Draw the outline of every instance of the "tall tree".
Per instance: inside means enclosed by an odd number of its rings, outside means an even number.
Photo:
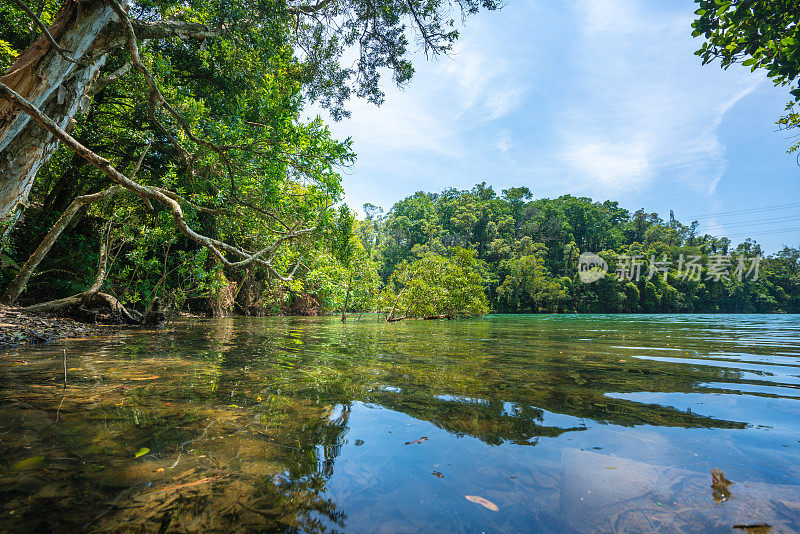
[[[381,72],[390,71],[396,84],[406,84],[414,73],[409,58],[409,37],[414,33],[427,54],[447,53],[458,36],[455,21],[448,15],[450,2],[414,0],[322,0],[313,3],[279,0],[65,0],[55,9],[37,14],[21,0],[13,0],[16,9],[40,29],[40,37],[26,48],[30,33],[13,26],[0,28],[0,55],[18,57],[0,81],[0,219],[6,219],[26,204],[37,174],[61,143],[102,173],[101,189],[115,184],[136,195],[148,209],[167,209],[176,230],[195,243],[209,248],[220,263],[230,268],[259,264],[281,279],[289,276],[300,263],[279,272],[273,260],[279,248],[315,232],[326,204],[336,200],[339,188],[333,167],[353,160],[347,143],[332,142],[322,123],[296,124],[302,102],[318,102],[337,119],[347,115],[346,102],[353,94],[378,104],[382,102]],[[223,209],[249,213],[258,219],[275,219],[279,228],[271,239],[252,248],[220,239],[217,231],[198,230],[185,210],[201,211],[214,219]],[[101,148],[93,145],[71,128],[122,80],[126,96],[144,114],[128,113]],[[152,163],[171,170],[167,173],[148,173],[148,180],[124,172],[131,158],[114,152],[121,144],[139,151],[152,139]],[[307,208],[286,216],[264,200],[306,193],[308,184],[321,190]],[[499,6],[495,0],[454,0],[464,16]],[[201,189],[205,205],[187,199],[181,192]],[[354,65],[346,65],[341,59],[349,49],[358,52]],[[283,118],[274,109],[290,111]]]

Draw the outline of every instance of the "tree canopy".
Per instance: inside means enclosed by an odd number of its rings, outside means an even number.
[[[339,169],[355,161],[349,140],[335,140],[320,117],[305,120],[303,110],[315,102],[337,119],[347,116],[347,101],[355,95],[380,105],[384,96],[380,77],[389,73],[396,84],[405,85],[412,77],[412,40],[429,55],[446,53],[457,39],[459,20],[480,10],[500,7],[494,0],[325,0],[309,3],[292,0],[214,1],[118,0],[43,1],[34,9],[17,0],[0,6],[0,64],[8,69],[0,82],[0,213],[6,222],[6,235],[18,243],[8,260],[20,266],[32,252],[3,299],[13,304],[60,234],[87,214],[110,225],[105,235],[130,263],[114,268],[112,277],[152,270],[157,262],[163,275],[150,285],[163,286],[168,275],[193,263],[263,271],[262,277],[286,281],[304,265],[308,251],[324,245],[326,228],[337,219],[331,208],[342,197]],[[49,242],[40,241],[44,230],[52,224]],[[26,206],[35,208],[20,218]]]
[[[157,298],[214,313],[307,313],[373,310],[409,317],[479,315],[491,310],[513,312],[799,311],[798,252],[790,247],[764,261],[759,279],[711,278],[716,255],[758,256],[761,248],[750,240],[734,248],[730,239],[699,233],[696,221],[688,225],[641,210],[631,212],[612,202],[567,195],[554,199],[535,198],[529,187],[514,187],[498,192],[484,182],[467,191],[419,192],[397,202],[387,214],[369,204],[362,222],[342,203],[341,169],[355,162],[351,141],[334,138],[321,116],[309,117],[309,105],[328,110],[334,120],[348,116],[347,101],[356,96],[380,105],[384,98],[383,76],[402,86],[414,75],[411,59],[415,46],[430,56],[450,51],[458,35],[460,20],[482,9],[498,9],[496,0],[250,0],[232,3],[215,0],[46,0],[30,7],[22,0],[0,5],[0,94],[0,218],[5,219],[0,254],[0,282],[6,287],[2,302],[30,304],[57,296],[56,305],[84,308],[95,295],[119,309],[122,301],[144,313]],[[765,70],[776,83],[790,86],[795,102],[798,97],[798,6],[792,2],[700,0],[694,34],[707,39],[699,53],[705,63],[719,57],[724,68],[736,62]],[[631,256],[677,263],[685,256],[699,257],[700,280],[685,280],[676,268],[641,281],[615,277]],[[582,284],[577,267],[583,252],[597,252],[610,271],[593,284]],[[782,121],[787,128],[798,124],[792,109]]]
[[[363,241],[373,243],[387,287],[397,295],[398,280],[411,280],[410,272],[436,271],[445,259],[468,251],[474,255],[473,275],[462,277],[465,284],[482,284],[490,309],[503,313],[574,312],[608,313],[663,312],[705,313],[728,312],[800,312],[800,251],[789,247],[757,262],[758,271],[753,270],[753,261],[764,254],[758,244],[747,238],[734,247],[731,239],[698,232],[699,223],[684,224],[677,220],[666,221],[642,209],[632,212],[611,201],[596,202],[589,198],[566,195],[554,199],[535,198],[528,188],[510,188],[497,195],[492,187],[482,182],[470,190],[448,189],[439,193],[419,192],[396,203],[388,213],[374,222],[378,232],[361,233]],[[585,252],[597,253],[607,264],[607,273],[592,284],[580,279],[579,258]],[[444,293],[443,276],[434,275],[417,283]],[[423,308],[437,301],[433,292],[420,298]],[[383,298],[380,309],[389,312],[392,300]],[[434,312],[427,308],[421,315]]]
[[[447,318],[480,316],[489,313],[489,307],[484,291],[484,281],[485,269],[476,258],[473,251],[455,246],[447,256],[421,251],[419,258],[414,261],[405,261],[398,265],[390,277],[379,304],[382,310],[388,311],[387,320],[403,318]]]

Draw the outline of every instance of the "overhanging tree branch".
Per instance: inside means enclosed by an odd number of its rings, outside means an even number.
[[[10,283],[0,301],[7,305],[14,305],[24,290],[32,274],[50,250],[63,231],[70,223],[78,212],[85,206],[112,196],[123,190],[122,185],[115,185],[96,193],[80,196],[73,200],[26,262],[20,269],[13,281]],[[152,139],[143,151],[129,175],[131,179],[137,174],[152,144]],[[94,292],[100,291],[98,287]]]
[[[332,1],[330,0],[321,0],[315,4],[306,4],[290,7],[288,9],[289,12],[293,14],[311,14],[317,12],[321,10]]]
[[[29,102],[0,81],[0,95],[20,109],[56,138],[105,174],[114,182],[144,198],[159,202],[168,208],[179,231],[191,240],[209,249],[225,267],[240,268],[255,263],[266,267],[273,276],[283,281],[289,281],[300,264],[299,260],[287,277],[277,271],[272,263],[281,245],[286,242],[301,237],[317,230],[321,221],[321,213],[315,225],[311,227],[296,229],[276,240],[271,245],[256,252],[251,253],[218,240],[197,233],[187,223],[180,203],[156,188],[138,183],[120,172],[108,161],[83,145],[61,128]],[[237,261],[228,260],[223,253],[227,253],[241,259]]]
[[[67,208],[59,218],[48,233],[17,274],[14,280],[10,283],[0,301],[6,305],[14,305],[24,290],[32,274],[50,250],[63,231],[69,224],[81,208],[89,204],[111,196],[119,192],[123,189],[119,184],[96,193],[77,197]]]
[[[132,64],[128,62],[121,67],[109,75],[98,79],[91,85],[86,94],[91,97],[95,96],[111,84],[115,83],[129,72]]]
[[[138,38],[145,40],[150,40],[163,39],[175,37],[185,40],[202,40],[219,36],[223,32],[203,24],[178,21],[165,21],[151,22],[131,20],[132,26]],[[119,26],[116,22],[114,25],[119,27],[119,31],[124,31],[124,22]]]

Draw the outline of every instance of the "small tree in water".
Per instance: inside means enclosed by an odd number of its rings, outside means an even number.
[[[407,318],[444,318],[482,316],[490,311],[484,291],[485,277],[485,267],[481,261],[476,258],[473,251],[457,247],[450,250],[450,256],[427,253],[412,263],[406,262],[401,263],[390,276],[386,291],[381,296],[380,307],[387,315],[387,322]]]

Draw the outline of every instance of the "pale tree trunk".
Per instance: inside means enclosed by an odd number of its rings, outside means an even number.
[[[178,230],[189,239],[209,249],[225,268],[240,268],[255,264],[265,266],[276,279],[290,281],[302,263],[302,256],[285,276],[273,266],[273,261],[283,245],[317,231],[321,220],[322,211],[314,226],[300,227],[300,223],[259,251],[251,252],[198,233],[185,220],[182,204],[193,205],[171,190],[141,184],[121,173],[109,161],[82,144],[65,131],[83,100],[92,93],[91,86],[107,53],[115,47],[124,44],[128,46],[132,63],[147,81],[150,101],[150,121],[164,134],[174,140],[174,136],[155,118],[155,107],[163,108],[178,122],[182,131],[194,141],[210,150],[223,153],[223,149],[204,139],[196,137],[186,119],[166,101],[148,69],[141,61],[136,40],[173,38],[202,40],[219,35],[218,31],[201,24],[170,21],[131,21],[126,12],[127,1],[114,0],[65,0],[57,21],[49,30],[59,49],[39,40],[23,54],[9,73],[0,78],[0,160],[6,159],[0,166],[0,222],[27,199],[36,172],[48,158],[57,145],[53,138],[65,144],[116,183],[135,193],[152,209],[151,200],[163,204],[171,213]],[[65,50],[81,61],[80,68],[63,56]],[[192,158],[176,140],[174,144],[184,154],[190,168]],[[195,207],[202,211],[217,212],[203,207]]]
[[[102,30],[112,21],[113,11],[101,0],[67,0],[49,30],[58,44],[81,63],[72,62],[52,46],[44,35],[23,53],[0,81],[24,97],[41,110],[63,129],[67,129],[71,120],[87,101],[87,90],[104,64],[112,36],[108,31],[104,36]],[[0,100],[0,221],[8,219],[18,206],[26,204],[36,174],[58,146],[58,140],[6,100]]]
[[[395,312],[404,288],[402,289],[401,289],[397,296],[393,306],[389,314],[386,318],[386,322],[391,322],[401,320],[405,318],[405,317],[398,319],[394,318],[394,314]]]
[[[69,131],[72,119],[100,89],[119,79],[130,67],[126,66],[94,85],[98,73],[105,63],[109,52],[126,45],[125,31],[113,10],[105,0],[63,0],[63,5],[49,31],[62,50],[55,49],[44,34],[36,40],[4,75],[0,76],[0,82],[24,98],[53,121],[60,129]],[[0,99],[0,223],[8,220],[19,206],[25,207],[36,175],[58,146],[58,140],[8,100]],[[201,24],[177,21],[142,22],[133,21],[137,37],[143,40],[173,38],[202,40],[217,36],[218,32]],[[128,1],[120,0],[123,8],[127,8]]]

